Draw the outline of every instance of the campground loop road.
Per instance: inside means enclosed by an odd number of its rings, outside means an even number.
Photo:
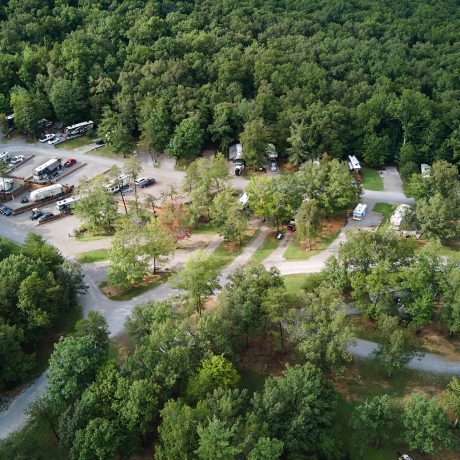
[[[106,276],[106,268],[103,262],[82,266],[89,288],[87,293],[79,298],[85,316],[91,310],[98,310],[106,319],[112,336],[119,334],[123,329],[125,319],[131,312],[134,306],[144,301],[164,299],[178,293],[166,284],[161,285],[129,301],[113,301],[104,296],[97,285]],[[67,232],[52,232],[53,225],[31,228],[27,225],[15,223],[13,219],[0,216],[0,235],[21,244],[31,230],[40,234],[48,241],[62,251],[63,255],[72,259],[82,250],[82,244],[67,236]],[[338,238],[326,249],[316,256],[304,261],[286,261],[282,259],[282,251],[276,253],[272,259],[267,259],[268,265],[278,267],[282,274],[318,272],[322,269],[327,258],[338,251],[340,243],[345,240],[345,232],[352,227],[364,227],[373,222],[380,222],[381,215],[369,211],[365,221],[357,223],[351,222],[342,230]],[[45,373],[20,393],[0,415],[0,439],[21,428],[27,421],[26,407],[43,395],[47,385]],[[439,355],[427,354],[420,359],[413,359],[409,366],[414,369],[443,374],[453,374],[460,375],[460,362],[450,361]],[[396,181],[392,186],[395,192],[382,192],[366,191],[363,198],[370,211],[377,202],[404,203],[412,202],[402,193],[402,186],[398,184],[393,169],[387,168],[388,179],[384,176],[385,186],[388,181]],[[235,260],[222,270],[220,281],[221,285],[225,284],[228,277],[238,267],[245,265],[270,232],[268,228],[263,226],[253,241],[249,243]],[[366,359],[378,344],[358,339],[355,345],[350,346],[350,352],[355,356]],[[25,150],[37,150],[35,146],[15,141],[7,144],[0,144],[0,150],[18,151]],[[183,173],[168,166],[165,174],[172,179],[182,181]],[[209,243],[205,250],[211,253],[218,245],[221,240],[215,239]],[[61,152],[73,157],[80,158],[75,151]],[[98,159],[111,165],[118,162],[111,159]],[[239,187],[241,185],[241,178],[237,178]],[[176,266],[180,266],[181,261],[176,261]],[[81,153],[82,158],[87,155]]]

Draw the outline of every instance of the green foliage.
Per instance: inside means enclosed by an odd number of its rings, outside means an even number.
[[[441,280],[441,290],[443,303],[442,308],[442,318],[447,325],[450,334],[457,334],[460,330],[460,272],[457,261],[455,260],[449,262],[445,270],[444,275]]]
[[[308,199],[303,201],[296,214],[295,222],[296,224],[296,237],[301,241],[307,240],[310,251],[311,249],[311,240],[318,236],[321,226],[322,210],[319,208],[318,203],[315,199]]]
[[[329,456],[334,452],[335,448],[332,434],[328,431],[332,426],[335,413],[335,401],[334,392],[329,382],[325,380],[321,372],[310,363],[303,366],[288,367],[281,377],[267,379],[262,392],[254,395],[253,401],[255,414],[260,423],[266,422],[270,436],[284,442],[285,451],[289,456],[314,454]]]
[[[186,290],[185,299],[189,310],[194,311],[201,315],[205,303],[208,297],[212,295],[215,289],[219,288],[218,277],[219,273],[216,269],[212,256],[207,254],[203,251],[199,251],[188,258],[185,263],[183,268],[178,274],[176,279],[172,284],[176,289]]]
[[[269,140],[269,134],[262,118],[258,118],[248,122],[244,125],[244,129],[240,136],[240,140],[243,148],[243,157],[249,167],[250,166],[256,168],[264,165],[266,160],[264,156]]]
[[[389,377],[395,370],[404,368],[415,355],[414,351],[410,347],[408,343],[408,334],[400,327],[398,318],[383,314],[378,317],[378,323],[379,341],[377,349],[373,352],[372,357],[377,363],[382,365],[386,369]]]
[[[203,142],[204,133],[196,119],[192,118],[186,118],[176,128],[173,136],[170,140],[166,152],[167,150],[168,155],[175,157],[176,159],[196,157],[199,153]]]
[[[76,335],[79,336],[88,336],[92,338],[97,348],[104,350],[108,350],[109,342],[109,332],[107,324],[103,316],[99,312],[95,311],[89,311],[87,318],[78,321],[75,327]]]
[[[298,339],[299,343],[298,348],[302,356],[309,362],[322,369],[329,370],[338,376],[341,372],[343,364],[351,360],[351,356],[348,350],[348,346],[353,340],[354,336],[343,309],[343,301],[337,291],[323,283],[315,291],[306,294],[299,324]]]
[[[114,222],[117,216],[117,211],[118,207],[111,192],[107,191],[104,177],[98,177],[90,181],[84,178],[79,185],[79,192],[80,200],[75,204],[74,211],[76,215],[84,220],[85,226],[89,231],[110,234],[113,232]]]
[[[212,393],[217,388],[228,388],[235,387],[239,380],[239,376],[236,370],[233,366],[231,362],[221,355],[215,355],[205,359],[201,362],[201,366],[198,370],[196,375],[189,381],[187,393],[191,399],[197,401],[205,398],[208,393]]]
[[[437,398],[432,398],[428,399],[415,392],[404,404],[402,419],[404,427],[403,437],[411,449],[417,449],[424,453],[434,454],[438,452],[443,448],[452,448],[455,446],[453,433],[450,428],[450,424],[448,419],[439,406]]]
[[[354,437],[356,444],[360,446],[361,456],[362,458],[365,447],[373,443],[378,450],[381,439],[388,438],[390,429],[393,425],[394,415],[389,395],[375,396],[373,399],[355,407],[351,421],[351,426],[354,431]]]
[[[68,404],[80,396],[84,389],[95,379],[97,371],[101,366],[106,358],[106,351],[96,346],[92,337],[87,335],[78,337],[69,337],[55,345],[55,349],[50,359],[47,375],[49,385],[47,396],[50,402],[56,410],[64,404]]]
[[[30,369],[31,369],[33,356],[27,355],[22,351],[21,346],[24,341],[24,332],[18,327],[0,323],[0,388],[3,389],[19,382],[27,376]]]

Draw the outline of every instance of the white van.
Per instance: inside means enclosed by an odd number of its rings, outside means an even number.
[[[361,203],[357,205],[353,212],[352,217],[353,220],[357,220],[359,221],[363,219],[365,215],[367,207],[367,205],[362,203]]]

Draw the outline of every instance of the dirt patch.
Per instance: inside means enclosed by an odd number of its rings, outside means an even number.
[[[147,274],[140,283],[133,284],[127,289],[124,288],[106,284],[101,282],[100,289],[108,298],[112,297],[121,296],[125,294],[128,290],[132,290],[143,287],[147,286],[158,281],[158,282],[162,280],[164,276],[163,274]]]
[[[427,326],[423,327],[417,337],[419,338],[423,346],[423,348],[430,352],[440,354],[451,360],[456,360],[460,361],[460,337],[458,336],[450,337],[446,328],[438,322],[434,322]]]
[[[284,355],[280,350],[280,343],[278,338],[261,334],[260,336],[250,339],[248,348],[241,354],[241,368],[253,370],[261,374],[273,376],[279,376],[285,370],[286,364],[297,364],[296,356],[293,350],[288,348]]]

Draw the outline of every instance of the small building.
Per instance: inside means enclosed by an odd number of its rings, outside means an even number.
[[[352,214],[352,218],[353,220],[357,220],[359,221],[363,219],[366,213],[367,207],[367,205],[362,203],[361,203],[357,205]]]
[[[238,144],[234,144],[229,147],[229,152],[228,156],[229,160],[234,161],[238,159],[241,159],[243,155],[243,151],[242,146],[239,142]]]
[[[421,173],[422,177],[429,177],[431,173],[431,166],[427,164],[421,164]]]
[[[348,158],[348,165],[351,171],[355,171],[355,172],[359,173],[361,172],[361,168],[360,163],[356,156],[352,155],[349,155]]]

